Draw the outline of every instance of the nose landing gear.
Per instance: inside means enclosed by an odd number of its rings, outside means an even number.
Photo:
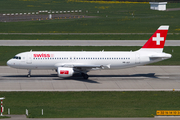
[[[31,70],[30,69],[27,76],[28,76],[29,79],[31,76]]]

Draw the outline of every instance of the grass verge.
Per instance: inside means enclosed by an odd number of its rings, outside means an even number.
[[[6,98],[4,101],[5,113],[3,114],[7,114],[7,109],[10,108],[11,110],[11,114],[25,114],[25,109],[28,109],[30,115],[27,117],[36,118],[75,118],[100,117],[98,118],[105,117],[152,117],[156,114],[156,110],[179,110],[180,102],[179,103],[180,96],[180,92],[175,92],[170,92],[0,92],[0,96],[5,96]],[[42,108],[44,111],[44,116],[41,115]]]
[[[130,51],[130,50],[134,51],[139,49],[142,47],[134,46],[1,46],[0,49],[0,55],[2,56],[0,60],[0,65],[6,65],[7,60],[8,60],[13,57],[17,54],[22,52],[31,51],[29,50],[38,51],[82,51],[80,50],[89,51],[100,51],[104,49],[106,51]],[[180,57],[179,55],[180,51],[180,47],[176,46],[169,46],[164,48],[164,52],[172,54],[173,57],[169,59],[159,62],[152,64],[153,65],[180,65],[180,60],[179,62]],[[173,49],[173,53],[172,51]]]
[[[9,118],[11,117],[5,116],[0,116],[0,119]]]
[[[57,0],[50,1],[46,0],[37,0],[39,1],[31,0],[0,0],[0,14],[7,13],[14,13],[18,12],[19,13],[36,12],[42,10],[60,11],[69,10],[77,10],[81,9],[83,13],[71,13],[71,14],[91,16],[98,16],[95,18],[90,18],[72,19],[50,20],[35,21],[13,22],[0,22],[0,32],[3,33],[135,33],[133,32],[140,33],[151,33],[155,31],[160,25],[170,25],[169,33],[180,33],[180,20],[179,11],[162,11],[150,10],[149,3],[143,4],[123,3],[115,4],[101,3],[103,4],[97,3],[91,3],[62,0],[61,1]],[[180,6],[180,3],[168,3],[166,8],[176,8]],[[96,12],[99,11],[99,13]]]

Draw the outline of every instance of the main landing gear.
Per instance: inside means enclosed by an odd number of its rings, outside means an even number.
[[[28,76],[29,79],[31,76],[31,70],[30,69],[27,76]]]
[[[89,78],[88,74],[82,73],[80,74],[84,77],[83,78],[87,80]]]

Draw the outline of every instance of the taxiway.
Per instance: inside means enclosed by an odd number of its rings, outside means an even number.
[[[64,78],[59,78],[55,71],[49,70],[32,70],[32,74],[31,78],[27,78],[27,70],[16,69],[5,66],[0,66],[0,91],[170,91],[174,90],[176,91],[180,91],[180,76],[179,72],[180,70],[180,66],[140,66],[132,68],[123,69],[115,70],[109,70],[93,71],[89,72],[89,79],[85,80],[79,75],[75,75],[74,77]]]
[[[176,116],[177,117],[171,116],[167,117],[167,116],[162,117],[148,118],[28,118],[24,115],[7,115],[11,117],[12,118],[7,119],[13,120],[163,120],[161,119],[166,120],[179,120],[180,117]],[[4,119],[1,120],[8,120],[6,119],[8,118],[6,118]]]
[[[0,46],[143,46],[147,41],[148,40],[0,40]],[[180,46],[180,40],[166,40],[165,46]]]

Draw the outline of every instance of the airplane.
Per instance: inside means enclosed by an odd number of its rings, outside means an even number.
[[[28,75],[29,78],[31,75],[31,70],[56,70],[59,77],[66,78],[64,77],[69,77],[73,76],[74,73],[80,73],[84,79],[88,79],[89,76],[88,76],[87,72],[94,70],[118,69],[119,69],[138,66],[156,62],[171,58],[171,54],[165,53],[163,51],[164,46],[167,34],[169,27],[168,25],[161,25],[156,31],[144,45],[143,47],[136,51],[89,51],[91,52],[83,51],[69,51],[71,52],[63,51],[37,51],[23,52],[16,55],[11,59],[7,61],[7,65],[14,68],[21,69],[25,69],[29,70]]]

